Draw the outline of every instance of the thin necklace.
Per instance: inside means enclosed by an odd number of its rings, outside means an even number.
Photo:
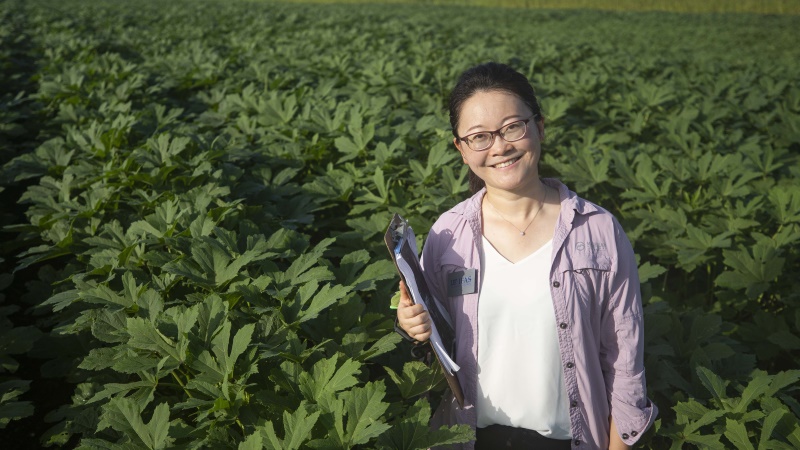
[[[536,218],[542,209],[547,196],[547,189],[545,185],[544,190],[544,194],[542,200],[540,201],[540,205],[537,211],[534,216],[524,229],[520,230],[514,223],[505,218],[493,205],[487,198],[487,202],[500,217],[511,225],[520,232],[520,236],[525,236],[525,232]]]

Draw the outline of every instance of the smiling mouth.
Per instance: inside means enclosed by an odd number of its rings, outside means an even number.
[[[499,163],[493,166],[492,167],[500,169],[500,168],[504,168],[509,166],[513,164],[518,161],[521,157],[517,157],[512,159],[511,159],[501,163]]]

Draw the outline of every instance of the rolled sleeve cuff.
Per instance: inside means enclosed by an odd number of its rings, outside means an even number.
[[[654,422],[658,414],[658,408],[650,399],[645,396],[644,380],[644,370],[640,374],[630,377],[617,375],[613,383],[614,389],[611,396],[610,408],[619,434],[624,443],[630,446],[635,444]]]

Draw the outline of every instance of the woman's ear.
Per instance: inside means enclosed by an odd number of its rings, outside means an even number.
[[[455,138],[453,140],[454,147],[455,146],[461,155],[462,156],[462,160],[464,164],[467,164],[467,160],[466,158],[460,142],[459,139]]]
[[[541,142],[545,141],[544,120],[543,116],[540,120],[536,122],[537,130],[539,134],[539,138]]]

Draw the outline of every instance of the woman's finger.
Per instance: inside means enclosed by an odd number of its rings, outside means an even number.
[[[410,327],[410,330],[409,328],[410,333],[409,334],[413,333],[414,335],[418,335],[430,332],[430,323],[426,322]]]
[[[400,296],[400,302],[409,305],[413,305],[413,302],[405,284],[401,279],[399,285],[401,298]]]
[[[430,330],[426,331],[426,332],[418,334],[412,337],[417,341],[422,342],[428,341],[427,340],[429,339],[431,335],[431,331]]]
[[[428,313],[419,305],[411,305],[413,306],[406,307],[402,309],[398,308],[398,319],[402,321],[414,321],[415,324],[418,324],[428,320]]]
[[[417,327],[412,328],[411,332],[407,334],[417,341],[422,342],[428,340],[431,334],[431,330],[428,324],[424,324]]]
[[[410,334],[414,333],[415,334],[423,333],[430,330],[430,317],[425,313],[411,318],[403,319],[399,319],[399,324],[406,332]]]
[[[424,312],[425,311],[422,305],[403,305],[401,300],[401,304],[398,307],[398,317],[406,317],[408,318],[416,316]]]

